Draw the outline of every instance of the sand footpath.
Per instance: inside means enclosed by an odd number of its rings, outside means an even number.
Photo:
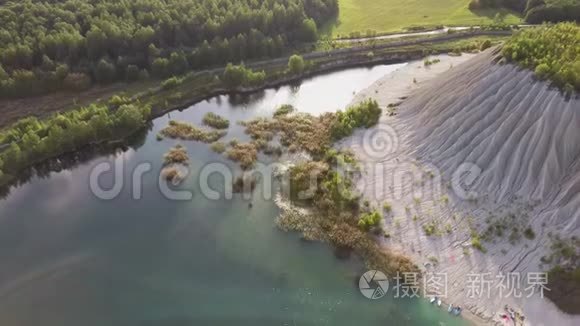
[[[459,57],[434,56],[441,61],[427,67],[421,62],[412,62],[379,80],[356,96],[353,103],[369,98],[376,99],[385,111],[377,127],[367,131],[361,130],[339,144],[355,152],[364,171],[356,186],[375,207],[380,208],[385,201],[391,203],[392,211],[386,214],[383,226],[388,236],[382,242],[387,247],[407,254],[427,273],[433,272],[447,277],[447,296],[443,302],[459,304],[467,310],[463,316],[477,323],[493,324],[500,321],[499,314],[507,304],[527,317],[517,325],[580,325],[580,318],[561,313],[549,300],[540,298],[540,286],[529,283],[528,276],[546,269],[540,263],[540,257],[549,254],[550,235],[557,234],[564,238],[580,235],[580,162],[576,162],[580,154],[580,111],[580,101],[576,98],[567,101],[557,90],[549,89],[546,83],[533,80],[531,72],[509,65],[494,64],[493,49],[480,54],[465,54]],[[507,273],[521,273],[521,285],[509,289],[503,288],[500,276]],[[483,251],[474,248],[473,237],[496,225],[502,231],[490,232],[488,241],[481,241]],[[473,280],[486,273],[493,281],[488,285],[482,282],[479,293],[473,293],[480,284]],[[534,234],[521,235],[528,227]],[[478,176],[469,180],[469,174]]]

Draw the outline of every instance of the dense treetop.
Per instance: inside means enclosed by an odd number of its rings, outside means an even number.
[[[567,91],[580,90],[580,27],[573,23],[560,23],[555,25],[546,25],[541,27],[528,29],[522,31],[512,37],[504,46],[502,52],[504,56],[507,60],[514,61],[528,68],[533,69],[538,77],[551,79],[555,84],[566,89]]]
[[[132,80],[152,74],[164,78],[187,69],[245,59],[279,55],[282,50],[289,45],[316,40],[318,26],[335,15],[338,11],[337,0],[93,0],[9,1],[0,6],[0,93],[19,96],[22,90],[54,88],[82,88],[93,82],[106,83],[121,79]]]

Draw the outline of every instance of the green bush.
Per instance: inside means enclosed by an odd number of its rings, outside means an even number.
[[[174,76],[162,82],[161,87],[164,90],[166,90],[174,88],[182,84],[183,80],[184,79],[180,78]]]
[[[273,115],[274,117],[278,117],[286,115],[295,111],[295,109],[292,105],[286,104],[284,104],[277,108]]]
[[[215,142],[210,145],[212,146],[210,146],[213,151],[220,154],[225,152],[226,150],[226,146],[224,143],[220,142]]]
[[[372,227],[379,226],[380,222],[382,218],[380,213],[376,211],[374,211],[365,214],[361,216],[358,222],[358,226],[362,229],[366,231],[370,230]]]
[[[226,66],[223,74],[222,79],[227,88],[236,88],[244,86],[258,86],[262,85],[265,81],[266,77],[265,71],[255,72],[248,68],[243,65],[234,65],[230,63]]]
[[[491,40],[487,39],[483,41],[480,45],[479,49],[482,51],[483,51],[491,47],[492,45]]]
[[[226,119],[212,112],[209,112],[204,115],[202,122],[206,125],[217,129],[225,129],[229,128],[230,122]]]
[[[538,77],[552,80],[558,86],[563,88],[567,85],[572,85],[578,92],[580,89],[580,27],[573,23],[561,23],[554,25],[544,25],[540,27],[526,29],[521,31],[512,37],[504,46],[502,52],[503,56],[509,61],[515,62],[534,71]]]
[[[524,231],[524,235],[527,239],[532,240],[535,238],[535,233],[531,226],[529,227],[527,227]]]
[[[434,221],[432,221],[423,225],[423,229],[426,236],[430,236],[435,235],[439,232],[437,225]]]
[[[338,140],[351,135],[356,128],[369,128],[377,124],[382,112],[376,100],[368,99],[357,105],[347,108],[346,111],[337,111],[335,121],[331,128],[331,135],[334,140]]]
[[[288,65],[288,69],[290,73],[295,74],[299,74],[303,72],[305,68],[305,63],[303,57],[299,55],[292,55],[289,59]]]

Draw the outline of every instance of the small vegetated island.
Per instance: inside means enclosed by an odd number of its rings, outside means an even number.
[[[217,152],[238,163],[246,173],[237,177],[232,186],[233,192],[252,191],[258,182],[251,173],[259,153],[278,156],[286,152],[290,153],[301,152],[306,153],[311,159],[292,166],[288,172],[290,193],[283,194],[288,200],[302,209],[295,209],[289,206],[276,221],[283,230],[301,232],[307,239],[324,241],[333,245],[341,256],[352,251],[364,258],[370,268],[377,268],[392,276],[401,271],[417,271],[416,266],[407,258],[384,250],[376,242],[374,236],[384,234],[381,225],[383,214],[390,211],[385,204],[383,210],[360,204],[361,198],[354,192],[352,178],[355,174],[343,175],[336,170],[347,165],[356,167],[356,161],[352,154],[334,149],[333,144],[337,141],[349,136],[358,128],[369,128],[376,125],[383,112],[376,101],[369,100],[341,111],[316,116],[298,112],[290,105],[283,105],[276,110],[272,118],[262,118],[241,122],[252,141],[243,144],[235,140],[227,144],[214,142],[211,146]],[[161,132],[165,135],[182,139],[204,141],[204,139],[193,139],[188,136],[195,127],[185,123],[171,122],[169,126]],[[164,160],[173,162],[176,156],[181,161],[187,158],[173,148]],[[313,193],[306,193],[312,186],[312,175],[315,175],[317,186]],[[170,180],[178,176],[175,170],[171,169],[166,177]],[[212,120],[222,120],[216,114],[210,114]],[[280,147],[273,143],[275,138],[279,139]],[[176,126],[186,134],[174,131]]]

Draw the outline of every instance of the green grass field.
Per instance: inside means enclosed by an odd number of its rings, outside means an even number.
[[[399,31],[412,26],[427,26],[446,25],[450,26],[487,24],[492,22],[498,10],[485,10],[473,12],[468,9],[469,0],[339,0],[340,11],[338,21],[332,26],[327,26],[326,31],[334,36],[347,36],[353,32],[360,32],[364,35],[367,30],[373,30],[379,33]],[[521,18],[517,16],[512,12],[503,10],[499,11],[504,17],[504,22],[512,24],[521,22]]]

